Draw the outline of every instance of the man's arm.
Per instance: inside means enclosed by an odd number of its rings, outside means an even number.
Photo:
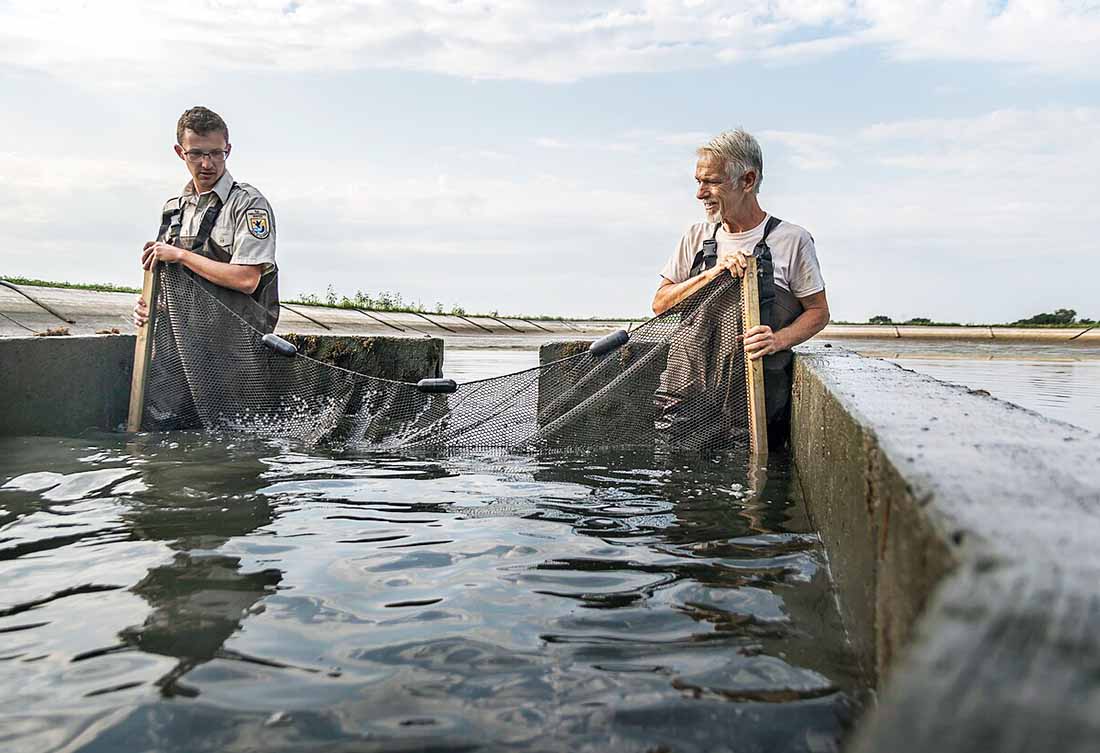
[[[146,243],[142,253],[142,267],[149,269],[154,257],[159,261],[167,263],[181,263],[204,278],[218,285],[248,294],[255,291],[262,276],[263,264],[235,264],[219,262],[195,253],[160,242],[151,241]],[[139,296],[133,310],[132,319],[135,326],[140,327],[144,326],[148,318],[148,302]]]
[[[666,278],[662,278],[662,282],[655,294],[652,305],[653,312],[658,315],[663,313],[694,293],[728,269],[734,277],[740,277],[747,265],[746,257],[738,253],[720,256],[715,266],[679,283],[674,283]]]
[[[745,335],[744,346],[745,352],[752,361],[769,354],[784,350],[788,350],[814,336],[826,326],[831,318],[825,290],[798,299],[803,308],[802,313],[787,326],[776,332],[766,325],[759,325],[748,330]]]
[[[149,269],[154,257],[159,261],[170,263],[180,263],[205,279],[218,285],[247,294],[252,294],[256,289],[262,276],[263,264],[236,264],[217,261],[201,255],[160,242],[146,243],[142,256],[142,264],[144,268]]]

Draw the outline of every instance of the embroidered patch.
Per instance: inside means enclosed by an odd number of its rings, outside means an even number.
[[[246,213],[246,219],[249,232],[256,238],[262,240],[269,237],[271,230],[268,211],[264,209],[249,209]]]

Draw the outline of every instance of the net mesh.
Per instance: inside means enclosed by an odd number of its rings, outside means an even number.
[[[143,420],[145,430],[197,428],[367,449],[419,449],[498,448],[518,452],[596,448],[702,450],[751,449],[746,366],[741,337],[745,324],[740,281],[725,274],[670,310],[633,329],[626,344],[600,357],[583,348],[563,358],[526,371],[460,384],[452,394],[428,394],[412,383],[392,381],[343,369],[300,354],[287,358],[262,344],[262,334],[212,292],[205,281],[177,265],[159,265],[160,286]]]

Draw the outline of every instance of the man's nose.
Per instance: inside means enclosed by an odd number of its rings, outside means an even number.
[[[709,193],[706,184],[700,184],[697,189],[697,193],[696,195],[698,199],[703,199],[707,197]]]

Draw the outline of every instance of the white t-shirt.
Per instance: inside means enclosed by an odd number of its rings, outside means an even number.
[[[773,259],[775,284],[787,290],[798,299],[823,291],[825,287],[812,237],[805,229],[783,220],[769,235],[767,241]],[[691,225],[684,233],[676,250],[659,274],[673,283],[678,283],[688,279],[693,262],[704,241],[711,238],[716,224],[703,222]],[[750,256],[763,234],[768,216],[757,226],[741,233],[730,233],[723,227],[719,228],[716,237],[719,254],[738,251]]]

